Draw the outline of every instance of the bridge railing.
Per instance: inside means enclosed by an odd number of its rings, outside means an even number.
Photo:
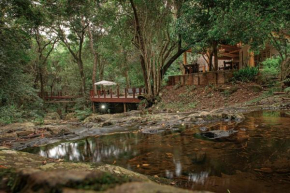
[[[118,88],[114,90],[111,89],[95,90],[96,91],[92,90],[90,92],[90,97],[93,98],[134,98],[134,99],[138,97],[140,95],[142,95],[146,93],[144,88],[126,88],[122,90],[121,90]],[[122,91],[124,92],[119,92]]]

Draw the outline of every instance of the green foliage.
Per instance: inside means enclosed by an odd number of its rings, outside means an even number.
[[[284,93],[285,92],[288,94],[290,94],[290,87],[288,87],[284,89]]]
[[[0,123],[5,124],[7,124],[12,123],[18,121],[16,122],[21,122],[23,121],[23,117],[22,119],[24,112],[19,108],[18,108],[14,105],[7,105],[0,108]]]
[[[247,82],[254,81],[259,72],[259,69],[256,67],[250,67],[248,66],[244,68],[239,70],[240,71],[234,72],[233,76],[233,81],[238,81]]]
[[[262,63],[262,67],[261,74],[263,82],[270,84],[274,84],[273,79],[278,78],[278,76],[280,72],[281,58],[279,57],[272,57],[267,59],[263,62]]]
[[[77,119],[81,121],[83,120],[92,114],[92,112],[91,108],[86,108],[83,110],[75,110],[76,116]]]

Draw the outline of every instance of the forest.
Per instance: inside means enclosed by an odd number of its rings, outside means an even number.
[[[213,54],[219,43],[234,44],[241,42],[251,45],[253,50],[257,52],[268,42],[272,43],[279,53],[282,77],[284,81],[289,74],[289,38],[287,34],[289,30],[289,6],[286,0],[277,2],[271,0],[255,1],[224,0],[212,1],[203,0],[193,1],[166,1],[162,0],[148,1],[70,0],[57,1],[3,0],[1,4],[1,37],[0,106],[1,122],[8,122],[23,116],[39,117],[43,116],[43,102],[40,97],[46,92],[65,92],[71,95],[82,97],[75,109],[82,108],[87,99],[95,81],[110,80],[117,82],[124,87],[145,87],[148,95],[155,98],[166,83],[168,75],[179,74],[181,56],[188,49],[193,48],[195,56],[209,48]]]
[[[218,192],[287,192],[290,187],[289,142],[290,103],[290,0],[58,0],[0,0],[0,192],[69,192],[73,190],[127,192],[131,188],[137,192],[150,192],[148,186],[154,192],[188,192],[182,189]],[[21,169],[34,168],[39,172],[32,171],[19,173],[15,168],[14,161]],[[79,182],[73,175],[79,176]],[[54,181],[60,176],[60,182]]]

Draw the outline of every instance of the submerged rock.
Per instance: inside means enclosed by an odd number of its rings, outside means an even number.
[[[236,131],[232,129],[230,130],[225,131],[223,130],[215,130],[206,132],[201,134],[203,136],[207,138],[212,139],[225,138],[229,137],[234,134],[238,132],[239,131]]]

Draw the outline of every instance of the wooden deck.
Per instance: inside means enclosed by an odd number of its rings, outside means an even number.
[[[94,92],[92,89],[90,92],[90,99],[92,102],[109,103],[139,103],[141,100],[137,97],[143,95],[144,95],[145,91],[144,89],[138,88],[133,88],[131,89],[124,89],[124,93],[121,94],[119,89],[118,88],[116,92],[114,92],[111,90],[97,90],[94,94]]]

